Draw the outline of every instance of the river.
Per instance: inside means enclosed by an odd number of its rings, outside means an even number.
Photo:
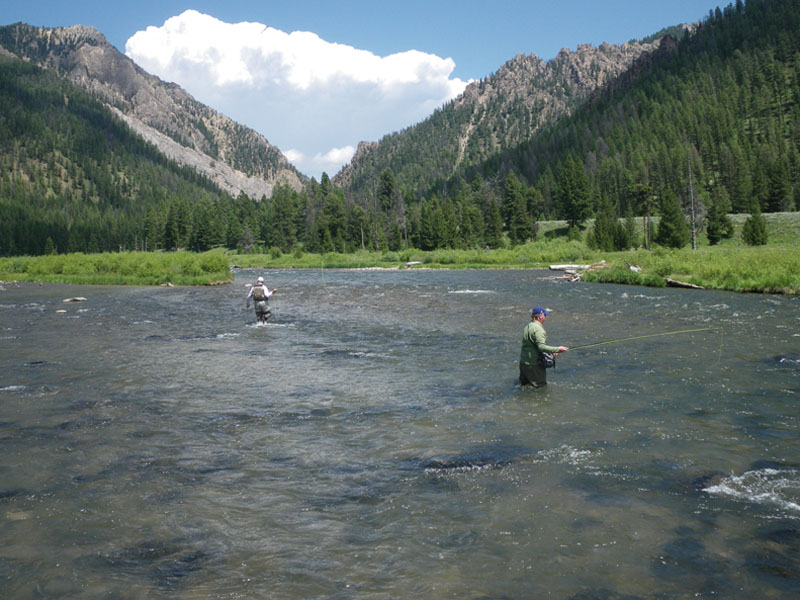
[[[70,598],[365,598],[556,598],[560,599],[797,598],[800,585],[800,299],[781,296],[569,283],[539,270],[242,270],[230,286],[161,288],[3,283],[0,290],[0,599]],[[535,304],[553,309],[545,324],[550,344],[575,346],[635,337],[628,341],[576,349],[559,357],[545,390],[516,385],[521,333]],[[275,289],[270,323],[259,327],[244,302],[248,284],[260,275]]]

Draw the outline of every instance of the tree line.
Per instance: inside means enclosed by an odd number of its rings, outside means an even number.
[[[475,162],[467,161],[452,175],[453,158],[434,150],[456,147],[455,138],[463,129],[464,113],[455,102],[437,111],[422,124],[384,139],[366,159],[371,163],[355,173],[359,189],[368,188],[382,169],[392,169],[400,186],[419,198],[437,196],[455,199],[477,176],[491,183],[499,197],[510,174],[530,188],[539,201],[531,203],[530,219],[565,219],[578,228],[591,216],[648,217],[672,213],[670,205],[674,196],[695,234],[705,226],[710,240],[715,243],[730,233],[725,213],[760,213],[798,210],[800,200],[800,0],[739,0],[709,13],[692,35],[664,39],[658,51],[645,57],[622,76],[592,96],[570,116],[548,126],[527,141]],[[476,127],[467,146],[488,146],[474,137],[489,134]],[[506,218],[503,225],[509,233],[515,226]],[[648,229],[643,243],[653,241]],[[509,119],[517,119],[512,109]]]
[[[417,179],[397,178],[391,166],[374,165],[371,189],[347,195],[326,174],[300,191],[278,185],[271,198],[230,197],[205,177],[168,159],[115,118],[105,106],[66,80],[18,59],[0,57],[0,255],[188,248],[199,251],[221,246],[242,251],[309,252],[498,247],[524,243],[538,236],[538,220],[565,219],[568,233],[606,251],[656,243],[677,247],[691,242],[702,228],[711,244],[733,235],[728,212],[752,213],[745,230],[748,243],[764,243],[761,212],[797,210],[800,172],[800,0],[739,0],[710,14],[694,35],[664,45],[651,61],[593,97],[571,116],[549,127],[532,140],[462,169],[448,179],[425,173],[426,165],[416,164]],[[412,147],[397,153],[405,161],[413,161]],[[447,111],[438,111],[432,120],[442,122]],[[436,135],[446,136],[449,128],[441,127]]]
[[[694,34],[677,41],[666,40],[648,65],[636,67],[614,84],[600,91],[574,113],[525,143],[465,171],[465,179],[480,174],[514,172],[543,195],[543,215],[562,217],[577,225],[589,215],[610,210],[618,216],[670,213],[673,195],[688,221],[701,225],[707,222],[712,243],[728,234],[725,213],[753,213],[794,211],[800,204],[800,0],[739,0],[734,4],[711,12]],[[576,182],[578,203],[564,200],[564,176]]]

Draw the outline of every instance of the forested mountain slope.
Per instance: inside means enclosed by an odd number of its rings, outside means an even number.
[[[559,116],[539,123],[532,118],[546,109],[533,98],[513,94],[520,87],[499,82],[536,80],[533,71],[525,71],[519,56],[493,76],[419,125],[370,145],[364,144],[351,165],[335,177],[352,202],[359,202],[366,211],[382,212],[388,228],[402,229],[404,241],[422,248],[450,247],[520,243],[535,237],[537,219],[563,219],[580,228],[589,217],[603,215],[606,223],[625,216],[685,213],[695,229],[702,229],[707,215],[796,210],[800,203],[800,0],[740,0],[712,12],[689,34],[678,39],[666,34],[655,51],[640,53],[627,69],[607,78],[581,100],[575,92]],[[481,136],[470,135],[490,113],[464,109],[473,97],[476,106],[485,96],[487,106],[504,106]],[[520,138],[527,131],[531,137],[519,143],[505,145],[498,140]],[[621,235],[617,248],[639,241]],[[550,84],[547,103],[558,97]],[[504,90],[491,98],[489,88]]]
[[[197,101],[177,85],[164,82],[143,70],[107,42],[103,35],[92,28],[83,26],[48,29],[19,24],[0,27],[0,49],[33,63],[51,70],[87,90],[90,94],[115,108],[131,127],[157,146],[165,155],[206,175],[233,196],[245,191],[251,198],[269,197],[275,184],[281,181],[299,190],[305,178],[290,164],[281,152],[260,135]]]
[[[168,248],[190,245],[201,249],[219,241],[220,235],[210,236],[197,226],[190,241],[193,224],[208,220],[208,216],[232,211],[234,200],[206,177],[165,157],[157,148],[137,135],[105,105],[65,78],[15,57],[0,54],[0,254],[41,254],[47,251],[104,251],[156,246],[148,237],[157,229],[166,234]]]
[[[629,68],[641,54],[655,50],[659,41],[649,43],[630,42],[620,46],[604,44],[597,48],[581,44],[574,53],[564,48],[554,60],[546,62],[533,55],[519,55],[506,63],[495,73],[478,82],[471,83],[459,97],[438,110],[426,120],[403,131],[386,136],[376,143],[362,143],[350,164],[334,177],[333,181],[348,193],[370,192],[375,186],[380,172],[387,168],[391,169],[399,186],[419,191],[437,187],[435,182],[444,182],[456,175],[484,162],[499,152],[529,140],[544,127],[567,115],[596,89]]]
[[[327,175],[300,188],[279,184],[264,203],[245,196],[233,198],[196,170],[179,166],[138,136],[116,115],[122,105],[154,107],[152,131],[161,120],[163,104],[134,102],[136,94],[167,94],[165,83],[131,94],[120,79],[115,84],[119,97],[78,86],[57,73],[70,73],[79,80],[82,66],[42,69],[13,55],[0,57],[0,254],[144,247],[205,249],[215,245],[274,252],[380,250],[498,247],[523,243],[537,236],[537,219],[567,219],[571,235],[597,243],[600,223],[618,224],[618,217],[659,215],[659,223],[683,223],[682,209],[702,229],[705,217],[731,212],[784,211],[797,209],[800,172],[800,0],[740,0],[712,13],[686,37],[660,37],[658,46],[582,47],[546,64],[533,57],[518,57],[418,125],[360,148],[352,164],[332,180]],[[212,141],[184,111],[191,143],[223,156],[222,145],[214,151]],[[60,56],[35,35],[27,43],[26,55]],[[617,249],[640,244],[631,227],[608,243]],[[171,117],[173,144],[181,129]],[[582,230],[589,217],[595,217],[593,231]]]
[[[559,195],[559,175],[572,159],[582,167],[596,205],[600,198],[610,199],[623,215],[628,210],[642,210],[636,189],[649,188],[657,200],[672,192],[687,204],[695,193],[706,207],[716,200],[730,212],[749,212],[755,203],[763,212],[794,210],[798,205],[800,169],[800,0],[740,0],[715,11],[702,24],[695,35],[663,45],[659,51],[640,60],[634,67],[600,90],[576,112],[515,148],[502,151],[469,174],[499,175],[513,171],[543,194],[545,214],[564,214]]]

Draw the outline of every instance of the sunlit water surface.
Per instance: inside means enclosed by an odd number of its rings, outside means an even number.
[[[4,283],[0,292],[0,598],[646,598],[791,598],[800,592],[800,301],[789,297],[564,283],[546,271],[255,271],[241,271],[232,285],[197,288],[87,287]],[[638,340],[574,350],[559,358],[544,391],[516,386],[521,332],[535,303],[554,309],[546,323],[549,343],[573,346],[630,337]],[[258,327],[244,302],[248,284],[259,274],[277,289],[270,324]],[[714,330],[659,336],[651,334],[703,328]]]

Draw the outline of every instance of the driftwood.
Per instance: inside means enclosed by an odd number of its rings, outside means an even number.
[[[666,284],[672,287],[676,287],[694,289],[701,289],[699,290],[705,289],[704,287],[686,282],[670,279],[672,278],[665,277],[664,279]]]
[[[563,265],[550,265],[550,270],[560,270],[565,273],[555,279],[564,281],[575,282],[581,281],[583,271],[593,271],[609,267],[604,260],[590,265],[567,264]],[[668,286],[674,287],[704,290],[704,287],[686,282],[680,281],[665,277],[664,280]],[[641,272],[641,268],[626,262],[629,269],[634,272]]]
[[[567,270],[564,274],[555,278],[559,280],[571,282],[577,282],[581,280],[581,274],[575,271]]]
[[[550,265],[549,268],[551,270],[570,271],[579,270],[585,270],[589,269],[591,265],[571,264],[564,264],[560,265]]]
[[[560,270],[564,271],[564,275],[558,277],[555,279],[573,282],[581,281],[583,271],[595,271],[609,267],[604,260],[588,265],[551,265],[550,270]]]
[[[626,261],[625,261],[630,271],[635,272],[641,272],[641,267],[632,264]]]
[[[608,267],[604,260],[591,264],[572,264],[552,265],[548,266],[550,270],[559,270],[569,272],[588,270],[595,270]]]

